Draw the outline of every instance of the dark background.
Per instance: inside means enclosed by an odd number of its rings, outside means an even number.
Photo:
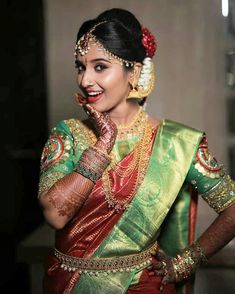
[[[1,44],[0,48],[1,66],[0,92],[1,126],[0,162],[1,208],[0,231],[1,240],[0,245],[1,253],[0,293],[19,293],[30,294],[30,269],[27,263],[17,262],[17,249],[20,243],[43,223],[43,216],[37,201],[37,193],[39,174],[39,165],[42,148],[48,136],[48,129],[47,94],[44,41],[43,0],[0,0],[0,16]],[[208,284],[208,289],[217,282],[221,282],[221,287],[225,290],[232,286],[234,272],[222,274],[220,267],[217,273],[215,268],[215,274],[207,273],[208,269],[202,270],[198,283],[204,287]],[[235,178],[234,168],[235,164],[235,148],[234,143],[229,150],[231,175]],[[233,258],[229,250],[227,260],[232,262]],[[41,287],[41,281],[38,281],[38,286]],[[231,112],[233,119],[235,114]]]
[[[47,101],[45,69],[44,37],[43,5],[41,0],[22,0],[18,1],[1,1],[0,17],[1,21],[1,44],[0,48],[1,66],[0,92],[1,126],[0,162],[1,206],[0,236],[1,256],[0,293],[14,293],[18,292],[29,293],[29,270],[26,264],[18,263],[16,259],[16,251],[17,245],[43,222],[42,214],[37,201],[40,155],[48,133],[47,126]]]

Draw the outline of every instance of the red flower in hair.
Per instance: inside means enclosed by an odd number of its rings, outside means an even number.
[[[157,46],[154,35],[146,28],[142,27],[142,43],[146,51],[146,56],[151,58],[152,57],[153,57],[156,50]]]

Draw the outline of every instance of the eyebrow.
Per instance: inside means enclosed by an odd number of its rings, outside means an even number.
[[[94,63],[100,61],[104,61],[105,62],[112,63],[108,60],[103,58],[95,58],[97,59],[92,59],[91,62]]]
[[[95,58],[97,59],[93,59],[89,62],[93,63],[101,61],[106,62],[111,64],[112,63],[108,60],[103,58]],[[84,63],[77,59],[75,62],[77,64],[85,65],[84,64]]]

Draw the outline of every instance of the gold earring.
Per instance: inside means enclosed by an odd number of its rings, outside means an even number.
[[[155,79],[154,67],[153,63],[151,59],[147,57],[148,58],[145,58],[143,62],[143,66],[141,70],[139,78],[137,83],[130,83],[132,88],[128,96],[128,98],[134,98],[141,99],[147,97],[152,91],[154,87]]]
[[[132,82],[130,82],[131,89],[127,98],[134,98],[141,99],[138,89],[138,84],[134,81]]]

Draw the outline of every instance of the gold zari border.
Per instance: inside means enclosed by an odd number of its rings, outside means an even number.
[[[221,181],[215,186],[211,189],[205,193],[201,194],[203,198],[208,204],[210,206],[218,213],[222,212],[224,210],[233,203],[235,203],[235,182],[231,179],[229,175],[225,175]]]

